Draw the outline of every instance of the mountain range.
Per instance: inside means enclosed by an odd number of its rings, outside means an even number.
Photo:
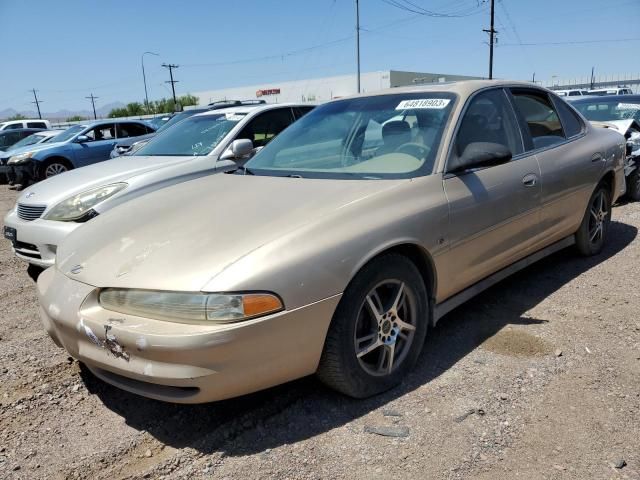
[[[86,118],[93,119],[93,110],[68,110],[64,109],[53,112],[42,112],[42,118],[54,121],[65,121],[66,119],[77,115]],[[28,118],[39,118],[36,110],[26,110],[20,111],[10,108],[7,109],[0,110],[0,120],[9,118],[19,114],[23,115]],[[96,108],[96,113],[99,118],[105,118],[112,109],[126,106],[121,102],[114,102]]]

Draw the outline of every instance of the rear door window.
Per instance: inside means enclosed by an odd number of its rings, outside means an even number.
[[[249,122],[236,138],[241,139],[248,139],[252,140],[254,147],[260,147],[265,145],[273,138],[277,135],[294,121],[291,110],[289,107],[270,110],[260,114],[255,118]]]
[[[530,148],[534,149],[545,148],[565,141],[566,137],[558,114],[550,98],[545,92],[531,89],[515,89],[511,89],[516,109],[525,124],[532,141]]]
[[[130,122],[126,122],[117,124],[117,128],[118,138],[136,137],[147,133],[147,128],[143,125],[138,123]]]
[[[39,128],[46,129],[47,127],[45,123],[43,122],[28,122],[27,124],[27,128]]]

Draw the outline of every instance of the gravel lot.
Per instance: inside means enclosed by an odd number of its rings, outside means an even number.
[[[640,203],[615,207],[609,243],[603,255],[590,259],[577,258],[571,250],[560,252],[498,285],[447,316],[430,333],[419,365],[402,387],[372,399],[358,402],[336,394],[309,378],[235,400],[199,406],[176,406],[148,400],[114,389],[96,379],[49,340],[38,321],[34,283],[26,275],[26,265],[13,257],[7,241],[0,241],[0,479],[126,478],[313,479],[319,478],[524,479],[640,479],[640,240]],[[15,203],[16,193],[0,185],[0,215]]]

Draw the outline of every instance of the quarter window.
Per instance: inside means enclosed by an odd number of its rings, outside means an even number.
[[[524,152],[522,141],[516,118],[504,92],[501,88],[480,93],[473,98],[465,113],[456,136],[455,151],[456,156],[462,156],[465,150],[471,143],[482,142],[496,143],[507,147],[514,156]]]
[[[567,138],[571,138],[582,133],[584,126],[582,121],[574,111],[563,101],[558,98],[555,102],[557,107]]]
[[[45,123],[43,122],[28,122],[27,124],[27,128],[40,128],[45,129],[47,128]]]
[[[512,92],[517,110],[523,119],[527,126],[531,137],[534,149],[544,148],[555,144],[562,143],[566,138],[558,115],[549,97],[545,92],[525,89],[513,89]]]

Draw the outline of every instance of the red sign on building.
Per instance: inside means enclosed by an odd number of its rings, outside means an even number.
[[[277,95],[281,93],[281,89],[279,88],[275,88],[273,89],[265,89],[257,90],[256,93],[256,97],[258,97],[270,95]]]

